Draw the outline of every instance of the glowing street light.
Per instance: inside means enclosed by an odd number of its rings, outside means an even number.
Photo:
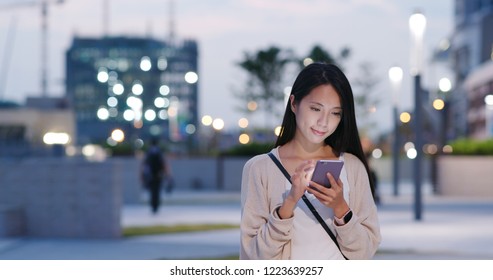
[[[415,64],[411,70],[414,75],[419,75],[422,70],[422,61],[423,43],[423,39],[426,27],[426,18],[423,13],[417,10],[409,17],[409,27],[414,39],[414,56],[416,56],[412,60]]]
[[[389,69],[388,75],[391,82],[393,91],[392,95],[393,103],[393,109],[394,131],[393,154],[393,195],[398,196],[399,170],[399,134],[398,108],[398,96],[403,76],[403,71],[401,67],[394,66]]]
[[[416,220],[421,220],[422,204],[422,196],[421,192],[422,174],[421,165],[423,140],[422,137],[422,112],[421,114],[422,100],[421,78],[422,64],[423,39],[426,26],[426,17],[419,11],[417,11],[411,15],[409,19],[409,27],[414,39],[414,52],[415,56],[414,58],[415,66],[411,69],[414,76],[414,85],[415,109],[414,116],[415,146],[416,154],[414,158],[414,175],[415,195],[414,212]]]
[[[123,130],[119,129],[116,129],[111,132],[111,137],[114,141],[119,142],[123,142],[125,138],[125,134],[124,134]]]
[[[486,136],[489,137],[493,136],[493,95],[489,94],[484,98],[485,106],[485,128]]]
[[[238,125],[239,127],[243,129],[247,128],[249,124],[249,122],[247,118],[241,118],[240,120],[239,118]]]
[[[68,133],[60,132],[49,132],[43,135],[43,142],[48,145],[65,145],[69,143],[70,141],[70,137]]]
[[[403,123],[409,123],[411,120],[411,114],[408,112],[402,112],[399,117],[400,121]]]
[[[210,115],[204,115],[201,120],[203,125],[205,126],[209,126],[212,125],[213,119]]]
[[[215,130],[219,131],[223,129],[225,124],[223,120],[219,118],[218,118],[214,119],[214,120],[212,124],[212,126]]]
[[[445,104],[444,100],[438,98],[433,101],[433,105],[432,103],[434,109],[439,111],[444,109],[445,105]]]
[[[250,141],[250,136],[248,134],[244,133],[240,135],[239,138],[239,142],[242,144],[248,144]]]
[[[440,91],[445,93],[449,92],[452,88],[452,84],[450,80],[450,79],[444,77],[439,80],[439,87]]]

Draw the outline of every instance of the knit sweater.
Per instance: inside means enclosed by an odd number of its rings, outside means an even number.
[[[282,204],[286,178],[267,154],[262,154],[249,159],[243,169],[241,191],[241,214],[240,259],[291,259],[291,237],[294,217],[286,219],[280,219],[275,210]],[[349,206],[353,213],[353,217],[347,224],[339,226],[334,223],[337,239],[343,254],[349,259],[370,259],[374,256],[381,241],[381,236],[376,206],[371,193],[368,175],[362,162],[352,154],[344,153],[344,160],[350,186],[349,198]],[[271,151],[279,159],[278,147]]]

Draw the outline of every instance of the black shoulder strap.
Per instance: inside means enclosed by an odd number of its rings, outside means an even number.
[[[270,152],[268,154],[269,156],[274,162],[281,171],[285,176],[290,183],[291,183],[290,175],[287,171],[282,165],[278,159]]]
[[[345,259],[347,260],[347,259],[342,252],[335,236],[326,223],[317,211],[313,205],[305,195],[303,195],[302,198],[305,203],[324,229],[329,235],[338,248]],[[280,162],[271,152],[268,153],[269,156],[285,176],[290,183],[291,183],[290,175]]]

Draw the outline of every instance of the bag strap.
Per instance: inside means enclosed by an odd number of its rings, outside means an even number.
[[[341,253],[343,257],[347,260],[347,258],[342,252],[339,245],[337,240],[334,234],[330,229],[326,223],[317,211],[313,205],[305,195],[303,195],[302,198],[305,203],[318,221],[324,229],[329,235]],[[269,152],[268,155],[277,166],[280,170],[285,176],[290,183],[291,183],[290,175],[280,162],[272,153],[273,152]]]

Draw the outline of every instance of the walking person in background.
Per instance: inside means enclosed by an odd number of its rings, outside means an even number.
[[[341,70],[335,65],[322,63],[312,63],[301,71],[295,81],[287,104],[280,134],[271,153],[254,156],[246,163],[243,170],[241,190],[241,222],[240,259],[371,259],[376,252],[381,239],[377,210],[372,194],[368,165],[361,144],[356,122],[353,93],[348,80]],[[311,181],[316,160],[335,159],[342,160],[344,164],[338,181],[329,173],[325,174],[330,182],[330,188]]]
[[[159,146],[159,142],[157,138],[152,138],[150,142],[150,146],[146,153],[145,157],[142,164],[141,171],[141,177],[144,187],[149,191],[150,197],[149,201],[151,208],[152,213],[155,214],[158,212],[161,200],[161,189],[162,183],[164,179],[170,177],[169,168],[164,155]]]

